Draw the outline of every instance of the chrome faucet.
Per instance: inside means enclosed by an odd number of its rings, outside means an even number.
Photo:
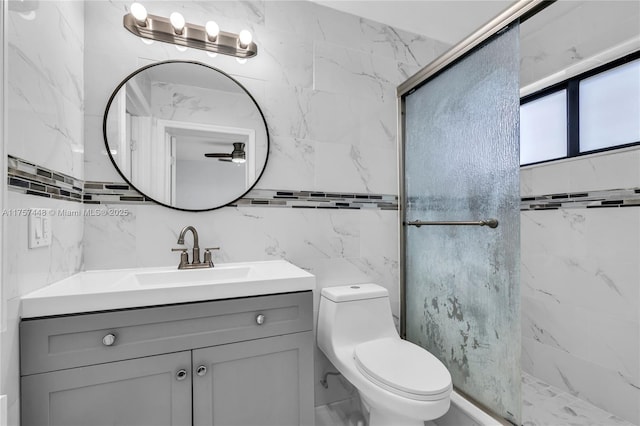
[[[205,248],[204,261],[200,263],[200,250],[197,230],[192,226],[185,226],[180,232],[177,243],[180,244],[184,244],[184,238],[187,231],[192,231],[194,243],[192,251],[192,262],[189,263],[187,248],[175,248],[171,251],[181,251],[180,264],[179,262],[178,269],[210,268],[215,267],[212,261],[211,250],[218,250],[220,247]]]

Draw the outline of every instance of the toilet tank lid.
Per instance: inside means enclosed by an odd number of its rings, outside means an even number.
[[[321,294],[324,297],[334,302],[344,302],[348,301],[368,299],[388,297],[388,292],[385,288],[373,283],[366,283],[364,284],[356,284],[345,286],[327,287],[322,289]]]

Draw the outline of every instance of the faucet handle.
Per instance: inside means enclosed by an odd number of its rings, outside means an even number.
[[[171,251],[179,251],[181,252],[180,259],[180,263],[178,267],[178,269],[184,269],[189,262],[188,259],[188,254],[187,252],[188,248],[172,248]]]
[[[204,255],[204,259],[203,263],[209,265],[209,267],[214,267],[214,265],[212,259],[211,250],[218,250],[221,248],[219,247],[213,247],[211,248],[204,248],[205,252]]]

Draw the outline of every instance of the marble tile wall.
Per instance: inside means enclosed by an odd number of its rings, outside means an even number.
[[[542,426],[546,425],[561,426],[634,426],[631,422],[626,421],[589,403],[528,374],[523,372],[522,377],[523,409],[523,426]]]
[[[6,100],[7,128],[6,153],[82,180],[84,173],[83,145],[84,133],[84,3],[54,0],[42,2],[7,1],[6,28],[6,58],[7,87]],[[6,329],[1,335],[1,393],[8,395],[8,425],[17,425],[19,421],[19,370],[18,345],[19,299],[21,295],[66,277],[80,270],[82,265],[82,242],[84,222],[81,217],[54,217],[52,223],[54,232],[51,247],[27,249],[27,214],[21,209],[40,208],[55,209],[67,207],[70,202],[8,192],[2,215],[6,253],[2,293],[7,308]]]
[[[174,46],[158,43],[147,46],[121,26],[130,1],[92,1],[85,4],[86,33],[85,38],[85,180],[111,183],[122,181],[107,158],[102,138],[101,125],[106,102],[119,81],[140,66],[167,59],[187,59],[207,63],[232,75],[251,92],[265,114],[271,138],[269,163],[256,189],[369,194],[397,194],[397,124],[395,86],[447,49],[445,44],[304,1],[192,2],[143,2],[149,13],[166,16],[177,9],[189,22],[200,23],[214,18],[224,31],[238,32],[245,27],[252,31],[259,50],[258,56],[241,65],[233,58],[220,55],[212,59],[203,51],[178,52]],[[398,315],[398,211],[374,210],[287,209],[263,207],[228,207],[205,213],[186,213],[150,205],[131,205],[127,216],[85,218],[84,263],[86,269],[165,265],[178,262],[171,250],[183,225],[196,225],[202,242],[222,247],[213,260],[218,262],[283,258],[316,274],[318,287],[374,281],[390,289],[394,315]],[[316,385],[317,406],[348,397],[349,390],[335,382],[328,390]],[[320,352],[316,350],[316,378],[331,367]]]
[[[583,208],[521,211],[522,258],[521,263],[523,350],[522,366],[526,372],[633,423],[640,424],[640,238],[640,206],[627,207]],[[522,196],[538,196],[547,194],[634,188],[640,186],[640,148],[619,152],[607,153],[521,169]]]
[[[559,72],[565,74],[562,80],[571,76],[574,71],[571,67],[587,60],[595,67],[602,64],[602,60],[596,60],[591,57],[624,43],[638,38],[638,20],[640,16],[640,4],[636,2],[617,2],[613,4],[603,1],[583,1],[581,2],[564,2],[555,4],[550,8],[541,12],[531,19],[524,22],[521,27],[521,70],[520,81],[522,87],[532,84]]]
[[[56,1],[30,2],[36,8],[31,15],[20,11],[20,1],[9,1],[7,18],[8,114],[8,153],[60,172],[82,178],[84,165],[83,152],[83,131],[84,82],[83,63],[84,41],[84,11],[83,2]]]

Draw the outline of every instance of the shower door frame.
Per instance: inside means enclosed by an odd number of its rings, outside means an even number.
[[[469,36],[437,58],[397,87],[398,137],[399,203],[399,223],[400,251],[399,255],[400,265],[399,271],[400,275],[400,334],[402,338],[406,339],[406,247],[405,224],[406,220],[405,195],[405,128],[405,96],[410,94],[417,89],[445,70],[492,36],[501,32],[518,19],[522,22],[536,14],[557,0],[519,0]]]

